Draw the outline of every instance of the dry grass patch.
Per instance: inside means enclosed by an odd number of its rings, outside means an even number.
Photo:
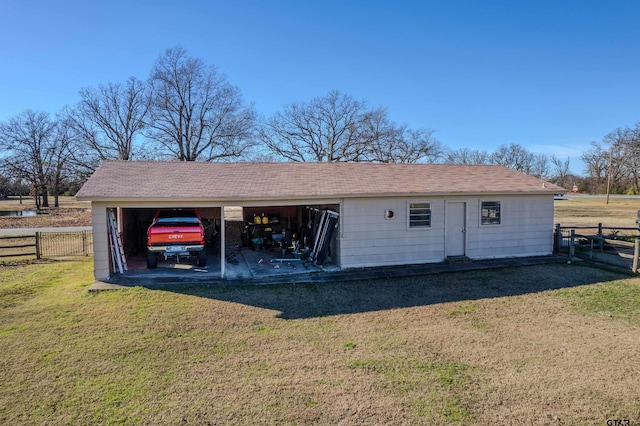
[[[91,226],[91,212],[90,208],[52,208],[45,214],[39,214],[35,216],[5,217],[0,217],[0,229],[31,228],[60,227]]]
[[[23,197],[21,202],[19,196],[9,196],[8,198],[0,199],[0,210],[35,210],[36,206],[35,201],[32,197]],[[75,196],[59,196],[59,207],[72,209],[77,208],[83,209],[90,208],[90,202],[76,200]],[[50,198],[50,205],[53,205],[54,201],[53,195]]]
[[[635,385],[640,363],[640,333],[636,321],[639,304],[626,302],[640,281],[593,268],[557,265],[490,271],[442,274],[402,280],[272,286],[168,287],[162,291],[140,288],[91,294],[86,291],[92,280],[91,261],[81,260],[24,265],[0,270],[0,339],[3,386],[0,391],[0,423],[5,424],[560,424],[604,424],[608,418],[640,419],[640,392]],[[613,301],[604,314],[579,304],[593,295]],[[615,313],[621,305],[627,306],[624,315]]]
[[[636,227],[637,212],[640,208],[640,197],[634,198],[610,198],[608,205],[604,196],[600,197],[585,197],[573,196],[569,199],[563,200],[556,200],[554,203],[554,222],[559,223],[563,226],[597,226],[599,222],[608,227]]]
[[[0,216],[0,229],[29,228],[56,227],[85,226],[91,226],[91,207],[89,202],[79,202],[75,200],[75,197],[61,196],[59,202],[59,208],[51,207],[43,210],[44,214],[40,214],[33,216],[26,216],[8,217]],[[36,210],[35,201],[30,198],[23,198],[21,205],[18,197],[10,197],[6,199],[0,199],[0,210],[6,211],[25,210]],[[49,204],[53,205],[53,199],[52,197]]]

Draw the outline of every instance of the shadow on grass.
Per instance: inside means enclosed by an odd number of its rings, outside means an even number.
[[[246,285],[184,285],[159,287],[163,290],[262,308],[279,312],[278,317],[285,319],[297,319],[367,312],[490,298],[514,296],[625,278],[629,276],[614,271],[584,266],[553,263],[538,265],[441,273],[407,277],[399,277],[346,281],[308,283],[300,284]]]

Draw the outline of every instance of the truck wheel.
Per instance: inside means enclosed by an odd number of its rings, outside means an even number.
[[[148,252],[147,255],[147,268],[149,269],[153,269],[157,268],[157,258],[156,254],[152,252]]]
[[[206,266],[206,261],[207,263],[206,256],[206,252],[204,249],[198,252],[197,265],[201,267]]]

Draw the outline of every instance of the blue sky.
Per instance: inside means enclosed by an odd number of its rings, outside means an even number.
[[[184,0],[180,1],[2,0],[0,4],[0,122],[30,109],[56,114],[65,105],[76,104],[80,88],[125,81],[130,75],[145,80],[156,58],[167,48],[181,44],[192,55],[220,68],[262,115],[269,115],[291,102],[306,101],[336,89],[360,99],[366,99],[371,107],[386,106],[392,119],[415,128],[433,128],[442,144],[455,149],[465,147],[492,151],[502,144],[518,143],[537,153],[571,156],[572,171],[583,173],[579,157],[596,140],[618,127],[631,126],[640,121],[640,1],[374,1],[206,1]]]

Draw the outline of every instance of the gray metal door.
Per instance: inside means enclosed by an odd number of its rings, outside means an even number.
[[[465,256],[465,251],[466,216],[466,202],[448,202],[446,206],[446,229],[445,252],[446,256]]]

